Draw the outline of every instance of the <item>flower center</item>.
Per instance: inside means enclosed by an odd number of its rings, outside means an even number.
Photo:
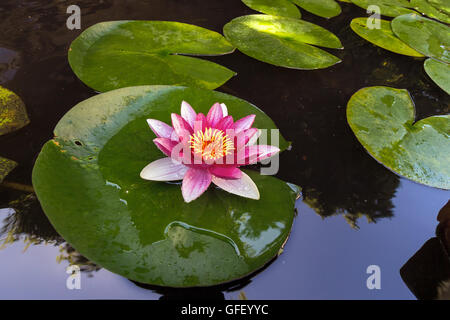
[[[216,160],[221,158],[229,154],[234,148],[232,140],[223,131],[218,129],[206,128],[203,132],[199,130],[197,132],[190,136],[190,147],[194,153],[201,156],[205,160]]]

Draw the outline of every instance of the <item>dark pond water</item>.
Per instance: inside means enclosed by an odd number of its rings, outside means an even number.
[[[140,287],[124,278],[91,264],[64,242],[53,229],[33,197],[7,189],[0,189],[0,237],[0,298],[33,298],[46,299],[101,298],[170,299],[188,295],[232,299],[237,299],[242,290],[249,299],[415,299],[400,275],[400,268],[435,234],[437,214],[450,197],[450,192],[420,185],[393,174],[368,155],[356,140],[346,122],[345,112],[346,104],[352,94],[364,86],[385,85],[409,90],[416,104],[418,119],[437,114],[449,114],[450,98],[427,78],[420,60],[390,53],[375,47],[355,35],[348,26],[352,18],[366,15],[362,9],[343,3],[343,14],[328,21],[303,12],[304,19],[321,25],[338,35],[346,49],[335,53],[344,60],[341,64],[321,71],[298,71],[279,68],[259,62],[239,53],[210,59],[239,73],[219,90],[253,102],[274,119],[285,137],[293,142],[293,149],[282,154],[278,178],[303,186],[303,198],[297,202],[298,215],[284,253],[262,272],[233,286],[182,291]],[[19,162],[20,166],[8,177],[9,181],[31,185],[31,170],[42,145],[52,137],[52,130],[60,118],[77,103],[95,94],[75,77],[67,63],[67,48],[81,31],[69,31],[65,26],[67,5],[76,3],[82,8],[82,29],[98,22],[123,19],[172,20],[194,24],[220,32],[224,24],[233,18],[254,12],[237,0],[128,0],[29,1],[23,0],[1,0],[0,8],[0,84],[16,92],[26,103],[32,124],[14,133],[0,137],[1,155]],[[66,289],[66,268],[71,261],[82,266],[82,290]],[[369,290],[366,285],[367,267],[375,264],[381,268],[381,290]],[[438,262],[430,265],[409,266],[409,272],[419,277],[425,273],[437,277],[443,272]]]

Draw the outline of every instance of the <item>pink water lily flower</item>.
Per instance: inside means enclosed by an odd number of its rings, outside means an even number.
[[[182,194],[185,202],[190,202],[196,199],[207,190],[211,182],[222,189],[231,193],[256,200],[260,198],[259,192],[257,187],[250,177],[240,170],[239,166],[252,164],[272,156],[280,151],[278,147],[267,145],[255,145],[260,131],[252,126],[256,115],[249,115],[237,121],[233,121],[233,117],[229,115],[225,104],[214,103],[206,116],[201,113],[197,114],[189,104],[183,101],[181,105],[181,115],[171,114],[172,126],[158,120],[152,119],[146,120],[157,138],[153,140],[156,145],[167,157],[152,162],[143,169],[140,175],[142,179],[157,181],[171,181],[182,180]]]

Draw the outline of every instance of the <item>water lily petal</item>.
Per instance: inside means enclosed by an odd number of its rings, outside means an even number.
[[[159,181],[174,181],[183,179],[184,176],[188,169],[185,165],[175,161],[169,157],[167,157],[152,162],[143,169],[140,174],[141,178],[146,180]]]
[[[258,128],[256,134],[251,137],[247,144],[248,145],[252,145],[256,144],[258,140],[262,133],[263,132],[259,129]],[[253,128],[249,129],[250,130]]]
[[[210,184],[212,179],[212,175],[210,174],[208,170],[202,169],[193,168],[189,168],[185,175],[183,179],[182,186],[182,193],[184,200],[188,203],[198,198],[202,194],[206,191]]]
[[[223,118],[223,113],[221,105],[219,103],[215,103],[208,112],[207,117],[208,126],[211,127],[215,127],[219,121]]]
[[[256,185],[250,177],[242,171],[242,175],[240,179],[225,179],[215,176],[212,177],[212,182],[219,187],[227,192],[251,199],[259,200],[260,196],[259,191]]]
[[[165,123],[161,121],[153,119],[147,119],[147,122],[151,129],[155,134],[158,138],[171,138],[174,131],[172,127]]]
[[[186,141],[186,139],[189,140],[190,133],[191,134],[192,134],[193,130],[192,128],[186,120],[178,114],[172,113],[171,118],[172,120],[172,124],[175,131],[180,138],[181,141]]]
[[[246,146],[243,152],[239,152],[237,156],[237,165],[244,165],[253,164],[263,160],[272,156],[280,151],[278,147],[267,145],[253,145],[249,146]]]
[[[158,148],[166,155],[169,157],[171,157],[172,149],[180,143],[172,140],[168,138],[155,138],[153,141]]]
[[[236,134],[244,130],[246,130],[252,127],[254,121],[256,116],[254,115],[250,115],[236,121],[233,126],[233,129],[235,129]]]
[[[222,112],[224,117],[228,116],[228,110],[226,104],[222,103],[220,105],[222,109]]]
[[[197,115],[196,113],[189,103],[182,101],[181,108],[181,116],[188,122],[192,129],[193,127],[194,129],[194,123],[196,119]]]
[[[257,140],[257,136],[254,140],[253,137],[260,131],[256,128],[251,128],[246,130],[242,131],[236,135],[236,139],[235,146],[237,150],[238,150],[248,144],[249,144],[249,140],[250,141],[254,142],[251,144],[254,144]]]
[[[216,128],[220,130],[226,131],[227,129],[231,128],[234,123],[232,116],[227,116],[223,118],[217,123]]]
[[[209,170],[212,175],[215,176],[222,178],[229,179],[238,179],[242,177],[242,171],[239,169],[235,167],[228,167],[214,166],[209,169]]]
[[[194,126],[194,132],[201,131],[203,132],[204,130],[207,126],[207,119],[205,115],[201,113],[199,113],[196,118]]]

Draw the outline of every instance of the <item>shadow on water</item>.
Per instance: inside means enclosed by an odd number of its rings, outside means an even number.
[[[326,28],[338,35],[346,50],[332,52],[343,59],[342,63],[327,69],[307,72],[278,68],[252,59],[238,52],[226,56],[205,58],[228,67],[240,73],[218,90],[238,96],[260,107],[278,124],[284,137],[293,142],[293,150],[282,153],[280,171],[277,177],[301,186],[305,203],[321,216],[343,215],[354,228],[359,217],[365,216],[371,223],[394,216],[392,200],[399,185],[399,178],[370,157],[357,141],[346,122],[346,104],[353,93],[365,86],[382,85],[408,89],[416,103],[418,119],[432,115],[447,114],[450,110],[450,99],[424,74],[422,61],[388,52],[374,46],[354,34],[348,26],[352,18],[365,15],[364,10],[342,2],[343,14],[330,20],[322,19],[303,11],[303,18]],[[52,131],[59,119],[77,103],[96,94],[78,80],[68,65],[67,52],[70,42],[81,32],[68,30],[65,26],[67,4],[60,1],[50,1],[2,0],[0,7],[0,84],[14,91],[25,101],[31,120],[30,125],[14,133],[0,137],[1,155],[14,160],[20,164],[7,179],[30,185],[32,166],[43,144],[53,136]],[[195,24],[220,32],[224,24],[238,16],[255,13],[239,1],[167,0],[142,1],[130,0],[81,0],[76,2],[82,9],[83,29],[100,21],[127,19],[170,20]],[[24,237],[33,243],[45,242],[62,246],[61,259],[78,264],[88,273],[100,268],[80,255],[57,234],[45,216],[34,196],[0,188],[0,208],[12,208],[0,212],[7,213],[0,236],[12,243]],[[222,287],[175,290],[136,284],[163,294],[162,299],[177,299],[185,296],[223,298],[222,291],[237,290],[250,282],[250,276],[229,287]]]

